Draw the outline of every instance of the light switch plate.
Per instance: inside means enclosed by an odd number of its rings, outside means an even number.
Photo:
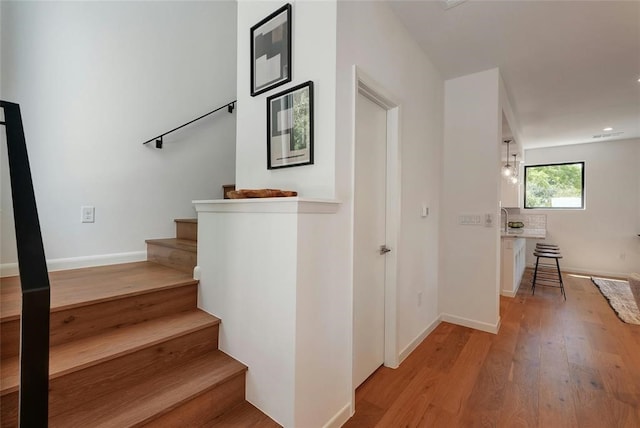
[[[461,225],[481,225],[482,223],[482,215],[478,214],[463,214],[459,215],[458,223]]]

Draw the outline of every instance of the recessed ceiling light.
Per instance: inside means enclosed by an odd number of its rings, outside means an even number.
[[[612,131],[614,129],[611,127],[607,127],[603,128],[603,131],[608,132],[608,131]]]
[[[607,138],[616,137],[621,135],[625,133],[621,131],[617,132],[613,132],[601,134],[594,135],[593,138],[596,139]]]

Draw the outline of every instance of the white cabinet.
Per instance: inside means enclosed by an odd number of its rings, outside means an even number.
[[[516,184],[511,183],[511,182],[503,177],[501,179],[501,207],[522,207],[521,203],[520,192],[521,187],[520,183]]]
[[[522,238],[501,238],[501,294],[507,296],[512,297],[516,295],[526,266],[526,239]]]

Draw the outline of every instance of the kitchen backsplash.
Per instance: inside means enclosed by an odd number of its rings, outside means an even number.
[[[546,214],[509,214],[509,222],[516,222],[518,221],[524,223],[524,229],[546,229],[547,218]]]

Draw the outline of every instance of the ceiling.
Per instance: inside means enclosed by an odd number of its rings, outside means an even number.
[[[640,137],[640,1],[525,1],[521,0],[501,1],[469,0],[448,8],[445,0],[419,1],[389,0],[390,5],[445,79],[449,79],[493,68],[498,66],[518,122],[509,124],[520,146],[531,148]],[[600,138],[593,136],[614,133]],[[611,126],[613,131],[602,131]]]

